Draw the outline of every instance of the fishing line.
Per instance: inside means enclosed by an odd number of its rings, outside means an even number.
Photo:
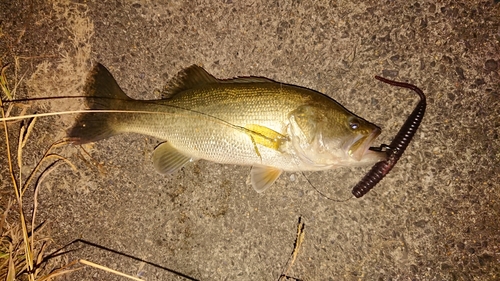
[[[173,108],[201,115],[210,119],[213,119],[225,125],[248,134],[251,136],[253,134],[268,140],[273,141],[273,139],[271,139],[265,135],[238,125],[233,124],[215,116],[199,111],[174,105],[160,104],[157,102],[163,100],[145,100],[123,99],[119,99],[106,97],[84,96],[60,96],[56,97],[45,97],[2,101],[2,103],[23,103],[33,101],[44,101],[66,99],[82,99],[80,98],[89,99],[104,99],[117,100],[125,102],[139,102],[152,105]],[[61,115],[87,113],[118,113],[141,114],[173,114],[168,112],[148,111],[124,110],[104,109],[100,110],[98,109],[86,109],[82,110],[78,110],[54,112],[32,114],[10,117],[1,117],[0,121],[11,121],[31,118],[36,117],[40,117]]]
[[[63,99],[82,98],[107,98],[105,97],[98,97],[80,96],[59,96],[55,97],[48,97],[28,98],[24,99],[8,100],[3,100],[1,101],[5,104],[10,103],[23,103],[33,101],[53,100]],[[118,99],[112,98],[108,98],[111,99],[117,100]]]
[[[302,170],[301,173],[309,184],[313,187],[313,189],[317,192],[322,196],[325,198],[334,202],[345,202],[351,200],[353,198],[352,196],[348,198],[342,200],[334,199],[331,198],[326,195],[315,187],[307,177]]]
[[[309,179],[305,174],[304,171],[300,171],[299,163],[296,161],[298,160],[297,157],[293,157],[292,155],[291,161],[297,166],[297,170],[299,170],[302,175],[313,189],[317,192],[322,196],[327,199],[334,202],[344,202],[348,201],[354,197],[350,197],[345,199],[340,200],[336,199],[333,199],[326,195],[317,188],[316,187]]]
[[[247,134],[253,139],[252,134],[271,141],[275,141],[265,135],[238,125],[233,124],[215,116],[199,111],[174,105],[157,103],[163,100],[145,100],[121,99],[106,97],[84,96],[59,96],[57,97],[45,97],[22,99],[1,101],[3,108],[3,103],[24,103],[34,101],[45,101],[67,99],[107,99],[125,102],[133,102],[135,103],[140,102],[144,104],[150,104],[152,105],[178,109],[184,111],[200,115],[218,122],[229,127]],[[103,109],[84,109],[82,110],[78,110],[40,113],[9,117],[0,117],[0,121],[12,121],[26,119],[36,117],[54,116],[59,115],[90,113],[108,113],[143,114],[178,114],[174,113],[155,111],[150,111]],[[353,198],[351,197],[340,200],[331,198],[319,190],[307,177],[302,170],[301,173],[309,184],[317,192],[322,196],[327,199],[334,202],[345,202]],[[375,151],[377,148],[373,148]]]

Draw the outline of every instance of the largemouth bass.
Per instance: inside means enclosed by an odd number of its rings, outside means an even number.
[[[189,162],[202,159],[220,163],[252,166],[251,173],[252,186],[258,192],[262,192],[274,183],[283,171],[318,171],[344,166],[360,166],[371,165],[386,158],[386,152],[368,150],[370,145],[381,132],[377,126],[355,115],[327,96],[310,89],[281,83],[263,77],[242,77],[225,80],[216,79],[202,68],[194,65],[183,70],[169,83],[168,90],[170,97],[162,100],[133,100],[124,93],[108,70],[98,63],[91,72],[86,83],[87,106],[92,110],[99,110],[94,113],[82,113],[67,134],[73,143],[80,144],[97,141],[117,134],[131,132],[152,136],[167,141],[160,144],[153,153],[153,165],[158,172],[164,174],[175,172]],[[113,112],[101,112],[106,109]]]

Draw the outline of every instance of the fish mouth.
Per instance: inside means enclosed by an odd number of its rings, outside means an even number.
[[[353,143],[350,147],[348,151],[349,156],[357,161],[368,160],[366,161],[380,160],[378,161],[385,159],[385,152],[379,152],[370,150],[370,147],[375,138],[379,136],[381,132],[380,128],[375,128],[370,134],[365,136],[361,135],[355,139]]]

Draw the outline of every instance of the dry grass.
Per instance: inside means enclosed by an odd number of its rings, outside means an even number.
[[[0,62],[0,125],[3,129],[5,142],[0,142],[2,165],[7,164],[8,172],[7,178],[0,178],[0,186],[10,190],[4,194],[3,189],[1,201],[6,202],[5,206],[0,206],[0,281],[27,280],[34,281],[51,280],[56,277],[87,266],[91,266],[117,275],[135,280],[143,280],[85,260],[67,261],[66,252],[48,253],[52,240],[44,232],[45,224],[36,221],[38,206],[38,195],[41,184],[48,175],[57,170],[58,165],[65,164],[75,168],[69,160],[55,152],[65,141],[58,141],[50,146],[29,174],[23,176],[23,150],[36,123],[37,118],[45,115],[30,115],[26,114],[28,107],[18,103],[10,102],[16,99],[16,90],[21,83],[37,96],[49,94],[55,96],[79,92],[85,81],[91,49],[90,39],[94,32],[94,25],[87,15],[86,5],[60,0],[51,0],[54,16],[58,20],[67,22],[66,27],[70,35],[70,45],[62,43],[57,47],[60,58],[55,66],[58,71],[53,71],[54,61],[44,61],[37,64],[34,72],[28,79],[18,78],[20,59],[25,61],[36,57],[13,57],[13,62],[9,69]],[[55,98],[51,100],[51,109],[62,105],[69,110],[76,109],[65,103],[60,102]],[[85,111],[74,111],[47,113],[51,115],[73,114]],[[58,57],[50,54],[37,57]],[[0,38],[5,36],[0,26]],[[14,73],[8,80],[7,73]],[[24,34],[24,28],[17,42]],[[64,257],[62,261],[54,257]],[[23,125],[18,130],[20,121]],[[182,275],[171,271],[173,274]],[[196,280],[186,276],[190,280]],[[16,122],[16,126],[11,125]]]
[[[9,138],[15,134],[9,131],[9,125],[5,119],[9,115],[13,105],[11,104],[5,109],[2,99],[8,101],[14,98],[16,89],[19,84],[15,85],[11,91],[9,87],[9,82],[5,73],[6,67],[2,67],[0,79],[0,87],[2,95],[0,102],[0,110],[5,138],[5,150],[11,184],[15,198],[9,199],[8,203],[0,218],[0,280],[12,281],[17,280],[26,280],[35,281],[50,280],[59,275],[78,269],[79,268],[69,268],[76,263],[70,263],[59,268],[51,269],[47,267],[46,251],[50,244],[50,238],[40,234],[45,224],[36,225],[36,217],[38,189],[44,178],[58,166],[63,163],[73,166],[68,160],[52,151],[64,142],[57,142],[50,147],[27,178],[23,180],[22,168],[23,150],[36,123],[36,118],[31,119],[20,127],[18,134],[17,148],[14,148]],[[32,210],[30,223],[28,222],[24,210],[25,205],[23,201],[25,192],[33,183],[35,187],[34,199],[29,203]]]
[[[41,184],[47,176],[61,164],[65,164],[76,170],[75,166],[66,158],[54,152],[58,147],[68,144],[67,140],[57,141],[50,146],[27,177],[22,174],[23,162],[23,150],[36,123],[37,118],[48,114],[39,114],[29,115],[25,114],[27,108],[23,108],[19,116],[9,116],[16,104],[8,101],[15,100],[15,91],[20,82],[16,83],[11,91],[6,74],[7,65],[0,71],[0,122],[4,132],[5,144],[5,150],[11,187],[14,195],[9,199],[0,216],[0,280],[10,281],[19,280],[39,281],[52,280],[56,277],[89,266],[134,280],[143,280],[86,260],[81,259],[59,265],[61,261],[55,261],[55,265],[50,264],[51,259],[65,253],[46,253],[52,241],[49,237],[41,234],[45,226],[44,222],[37,226],[36,217],[38,206],[38,195]],[[33,197],[30,202],[24,202],[25,191],[34,186]],[[12,132],[9,122],[18,122],[23,121],[19,131]],[[47,115],[75,114],[88,111],[74,111],[51,113]],[[17,145],[13,145],[9,138],[17,134]],[[32,210],[30,214],[26,214],[24,209]],[[27,215],[32,218],[27,220]]]
[[[12,281],[17,280],[42,281],[51,280],[58,276],[89,266],[112,273],[116,275],[134,280],[144,280],[111,269],[107,267],[82,259],[55,266],[49,265],[49,261],[55,257],[66,253],[46,253],[52,239],[41,234],[44,227],[43,223],[37,226],[36,221],[39,188],[44,179],[60,165],[65,164],[76,170],[75,166],[66,158],[54,152],[58,147],[68,144],[66,140],[57,141],[50,146],[26,178],[21,172],[23,167],[23,150],[36,123],[37,118],[42,116],[62,114],[73,114],[89,111],[85,110],[29,115],[23,109],[20,116],[9,116],[15,103],[10,103],[6,111],[4,102],[0,99],[0,118],[5,134],[5,147],[11,186],[15,195],[8,203],[0,218],[0,280]],[[295,262],[304,238],[304,225],[300,218],[297,227],[297,236],[294,248],[285,268],[278,280],[299,280],[288,275]],[[0,89],[6,102],[14,99],[15,88],[11,92],[3,67],[0,78]],[[18,132],[9,131],[9,122],[16,122],[20,120],[30,120],[27,122],[23,122]],[[30,187],[34,187],[33,199],[29,202],[23,202],[25,192]],[[31,220],[27,221],[23,206],[31,208]],[[14,136],[17,132],[17,148],[14,149],[9,137]],[[176,272],[170,271],[173,273],[191,280],[195,279]],[[61,262],[56,260],[56,264]]]

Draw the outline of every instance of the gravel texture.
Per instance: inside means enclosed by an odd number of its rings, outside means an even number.
[[[268,190],[258,195],[248,183],[249,168],[199,161],[168,177],[155,173],[150,157],[159,140],[135,134],[121,135],[84,147],[66,146],[55,150],[76,165],[76,171],[63,164],[45,178],[38,192],[37,224],[46,220],[54,249],[79,238],[102,247],[76,242],[68,247],[77,250],[64,256],[67,260],[86,259],[149,280],[278,280],[293,250],[299,216],[305,224],[305,239],[288,274],[290,280],[500,280],[500,175],[500,3],[496,1],[449,0],[431,1],[256,1],[91,1],[0,1],[0,52],[2,64],[11,63],[6,73],[13,83],[20,80],[16,98],[80,95],[86,74],[96,61],[108,67],[127,94],[136,99],[160,99],[163,86],[180,70],[194,63],[202,66],[218,78],[254,75],[315,89],[334,98],[350,110],[383,128],[379,142],[390,142],[418,100],[414,93],[373,80],[374,74],[418,85],[428,97],[427,113],[417,135],[396,167],[375,189],[362,198],[341,202],[329,201],[312,188],[301,173],[286,173]],[[40,117],[24,150],[24,174],[29,173],[51,143],[65,136],[75,116]],[[305,173],[310,182],[330,198],[343,199],[350,196],[350,189],[369,170],[358,168]],[[28,113],[75,109],[83,107],[81,98],[32,103],[27,109]],[[60,280],[126,280],[88,266]],[[0,184],[4,205],[12,189],[8,179],[4,145],[6,137],[1,133]],[[34,188],[27,189],[26,211],[30,211]],[[19,124],[9,125],[14,143]],[[12,113],[19,113],[22,108],[16,105]]]

